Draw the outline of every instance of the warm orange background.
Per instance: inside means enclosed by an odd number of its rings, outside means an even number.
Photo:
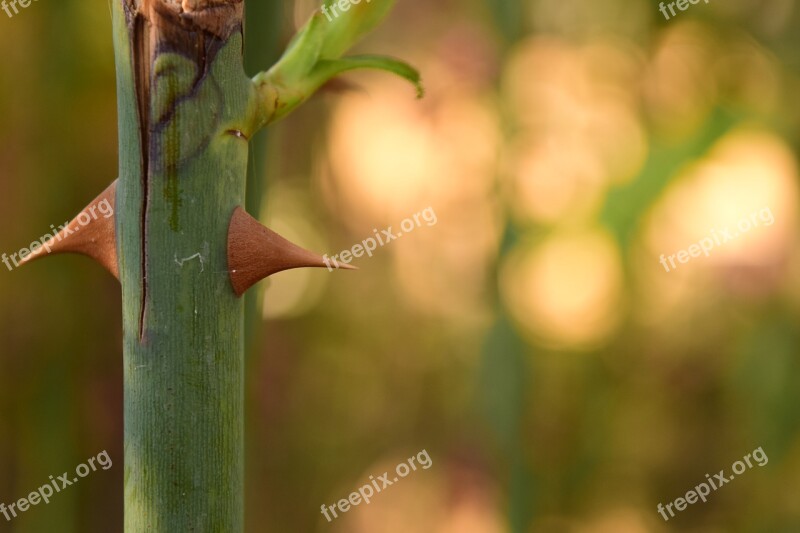
[[[798,90],[800,7],[795,0],[709,0],[665,21],[654,0],[404,0],[359,51],[388,53],[411,61],[423,72],[428,97],[418,102],[408,84],[383,74],[350,75],[360,90],[320,96],[254,142],[252,211],[260,206],[265,224],[302,245],[332,255],[430,206],[438,223],[423,226],[356,262],[359,272],[296,271],[273,276],[252,300],[254,331],[248,371],[248,531],[367,533],[496,533],[791,532],[800,530],[800,302],[798,230]],[[119,287],[109,275],[83,258],[59,256],[10,273],[0,264],[0,502],[9,503],[106,448],[115,465],[98,472],[9,524],[0,516],[0,532],[119,532],[122,509],[122,388]],[[11,254],[76,213],[117,175],[115,82],[108,4],[100,0],[39,0],[11,20],[0,11],[0,250]],[[265,68],[315,3],[248,0],[248,64]],[[434,463],[329,525],[319,511],[424,448]],[[666,523],[655,510],[761,445],[770,459]],[[668,272],[658,261],[767,208],[773,219]]]

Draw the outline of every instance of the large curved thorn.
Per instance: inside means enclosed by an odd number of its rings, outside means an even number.
[[[290,269],[305,267],[331,267],[330,262],[326,263],[323,257],[297,246],[261,224],[240,207],[237,207],[232,216],[229,228],[227,252],[231,283],[237,296],[241,296],[257,282],[275,273]],[[335,263],[334,268],[354,270],[353,266]]]

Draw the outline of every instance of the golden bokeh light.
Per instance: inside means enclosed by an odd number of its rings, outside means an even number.
[[[586,149],[587,145],[572,136],[566,136],[560,140],[554,138],[538,143],[531,142],[517,157],[515,164],[512,204],[518,217],[523,220],[528,219],[538,222],[553,224],[569,216],[570,220],[585,220],[595,215],[602,204],[605,188],[601,164],[594,152]]]
[[[396,82],[370,78],[370,92],[379,94],[380,98],[357,93],[344,96],[337,105],[332,120],[329,146],[330,172],[322,177],[321,190],[331,208],[348,214],[341,219],[354,235],[370,236],[375,228],[398,227],[402,221],[429,207],[437,214],[437,223],[429,227],[425,224],[376,252],[392,255],[400,295],[419,312],[476,318],[483,313],[487,268],[496,251],[502,228],[496,200],[493,196],[501,141],[498,123],[491,103],[468,86],[441,96],[437,91],[450,87],[448,69],[431,68],[433,89],[422,103],[412,99],[406,87]]]
[[[675,322],[712,310],[716,297],[733,289],[744,290],[749,293],[774,291],[780,287],[782,278],[790,280],[789,259],[797,255],[798,190],[796,161],[790,149],[783,140],[771,133],[754,127],[741,127],[721,138],[705,158],[684,168],[653,207],[643,227],[643,248],[639,257],[643,267],[640,271],[641,320],[661,328],[676,327]],[[681,264],[676,254],[705,239],[714,246],[708,251]],[[739,272],[750,272],[745,285],[739,279]],[[674,255],[675,268],[667,261]],[[667,267],[659,262],[663,254]]]
[[[434,94],[427,95],[430,102],[421,103],[413,99],[406,86],[376,79],[370,82],[370,91],[374,96],[356,93],[342,97],[335,110],[330,131],[329,152],[332,172],[327,178],[331,182],[321,185],[331,206],[348,211],[347,224],[360,230],[362,225],[387,223],[404,218],[423,205],[440,206],[462,200],[465,194],[486,197],[491,189],[500,141],[498,124],[489,105],[477,96],[458,95],[439,98]]]
[[[787,247],[794,238],[797,216],[797,170],[793,154],[783,140],[768,132],[742,128],[723,137],[715,146],[706,159],[686,168],[672,184],[654,208],[647,231],[648,246],[654,255],[671,254],[709,236],[715,240],[715,246],[708,257],[699,258],[682,268],[696,268],[700,265],[767,264],[775,261],[786,254]]]
[[[399,241],[391,243],[394,259],[394,270],[401,289],[400,293],[407,303],[419,313],[442,315],[467,320],[471,323],[487,318],[488,304],[485,289],[492,257],[496,252],[502,229],[502,221],[495,205],[482,198],[460,206],[450,205],[443,210],[436,209],[438,220],[436,225],[429,227],[424,225]]]
[[[648,149],[645,131],[638,119],[638,93],[633,81],[641,66],[636,55],[630,53],[631,46],[621,41],[597,40],[581,46],[552,37],[536,37],[519,44],[504,74],[503,88],[513,106],[520,130],[510,152],[508,173],[513,177],[510,189],[511,204],[519,219],[552,224],[564,221],[587,220],[593,217],[602,204],[608,185],[629,182],[644,164]],[[609,67],[606,71],[597,65],[608,63]]]
[[[599,230],[587,230],[553,235],[536,247],[520,246],[503,270],[500,282],[504,299],[516,321],[539,340],[554,346],[578,349],[599,344],[614,331],[622,315],[623,303],[622,267],[616,242],[607,234]]]

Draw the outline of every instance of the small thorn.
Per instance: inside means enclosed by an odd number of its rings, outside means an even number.
[[[115,221],[115,197],[117,181],[116,180],[60,231],[46,239],[42,246],[19,263],[22,266],[45,256],[67,253],[75,253],[87,256],[95,260],[115,277],[119,280],[116,244]]]
[[[291,269],[305,267],[328,267],[323,257],[297,246],[261,224],[240,207],[236,207],[232,216],[228,236],[228,267],[233,288],[237,296],[241,296],[257,282],[275,273]],[[350,265],[334,263],[330,267],[351,270],[358,270]]]

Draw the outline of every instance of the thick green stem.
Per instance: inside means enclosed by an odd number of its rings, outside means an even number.
[[[226,247],[228,224],[234,208],[244,202],[248,131],[245,122],[254,90],[243,69],[241,20],[171,20],[166,0],[113,0],[113,11],[119,99],[120,179],[117,194],[117,234],[124,313],[125,523],[126,532],[243,532],[243,433],[243,303],[234,296],[227,270]],[[241,9],[220,16],[240,17]]]
[[[260,259],[248,253],[248,236],[239,236],[238,249],[228,250],[228,230],[235,208],[244,204],[248,142],[258,128],[290,112],[335,74],[356,68],[383,68],[419,83],[417,72],[396,60],[375,57],[341,58],[337,57],[378,21],[394,0],[375,0],[350,14],[346,21],[322,25],[317,13],[275,68],[250,80],[244,73],[242,23],[244,0],[112,0],[118,94],[120,169],[116,193],[116,234],[118,265],[123,297],[124,356],[125,532],[220,532],[241,533],[244,519],[244,384],[243,303],[234,293],[227,257],[244,257],[256,262],[247,271],[259,271]],[[271,247],[261,254],[291,268],[292,245],[276,250]],[[295,266],[308,266],[310,260],[302,259]],[[282,240],[273,236],[267,239],[270,244]]]

